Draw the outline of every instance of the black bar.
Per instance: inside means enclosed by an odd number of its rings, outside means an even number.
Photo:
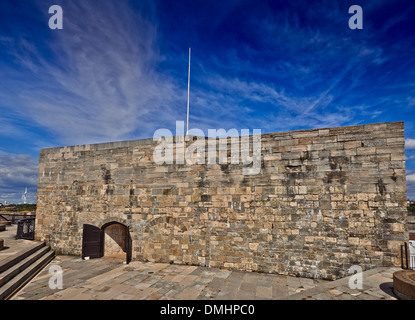
[[[405,255],[406,269],[409,269],[408,256],[408,247],[406,241],[404,245],[405,247]]]
[[[34,214],[6,214],[2,213],[4,214],[0,214],[0,218],[6,221],[10,221],[13,223],[11,224],[16,224],[18,220],[24,219],[27,218],[34,218],[37,216]]]
[[[6,221],[11,221],[5,217],[4,214],[0,214],[0,217]]]

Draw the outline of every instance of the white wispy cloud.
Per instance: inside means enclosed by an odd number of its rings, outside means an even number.
[[[162,59],[157,42],[157,29],[155,24],[130,10],[125,2],[100,2],[98,7],[89,1],[65,3],[65,22],[63,30],[53,31],[53,39],[49,48],[55,55],[53,61],[46,60],[37,48],[24,39],[8,39],[10,51],[25,69],[32,71],[35,81],[31,83],[17,74],[12,75],[14,85],[19,87],[19,96],[9,103],[19,102],[21,114],[57,135],[62,143],[71,144],[88,143],[131,138],[134,133],[148,134],[149,129],[153,126],[161,127],[174,118],[175,109],[180,101],[185,106],[185,91],[181,92],[173,80],[156,71],[157,65]]]
[[[192,92],[191,99],[191,104],[193,108],[193,118],[195,125],[200,127],[208,123],[215,128],[226,123],[228,128],[238,128],[242,126],[250,128],[261,128],[268,132],[285,131],[295,129],[340,126],[352,120],[354,115],[362,112],[361,106],[344,107],[338,104],[332,105],[334,97],[330,92],[331,88],[321,90],[309,95],[298,95],[294,92],[288,92],[284,88],[278,89],[271,83],[250,81],[213,74],[207,74],[204,79],[206,86]]]
[[[408,199],[414,200],[415,198],[415,178],[413,175],[409,177],[409,180],[407,175],[407,195]]]
[[[410,138],[406,138],[408,139],[405,139],[405,149],[410,150],[415,149],[415,139]]]
[[[7,201],[21,202],[21,197],[26,188],[28,188],[28,201],[32,203],[36,202],[37,179],[38,165],[38,160],[27,154],[10,154],[2,152],[0,155],[0,201],[8,200]]]
[[[158,70],[158,64],[165,59],[159,48],[159,37],[156,20],[151,20],[151,15],[144,17],[130,8],[128,2],[98,2],[85,1],[65,3],[65,21],[63,30],[51,31],[53,39],[49,44],[49,49],[55,55],[52,62],[46,59],[28,39],[0,38],[3,42],[8,44],[9,52],[21,66],[32,72],[33,78],[28,81],[15,73],[10,74],[14,88],[19,87],[18,96],[14,98],[8,97],[9,105],[20,104],[22,114],[55,135],[62,144],[76,144],[148,137],[158,128],[169,126],[185,117],[186,92],[184,84]],[[217,61],[218,68],[207,71],[199,81],[198,86],[191,85],[191,123],[200,128],[239,127],[263,128],[268,131],[286,130],[304,128],[338,126],[347,124],[357,115],[371,113],[360,105],[335,102],[338,97],[337,87],[354,71],[349,87],[358,86],[363,68],[353,69],[358,61],[375,61],[383,59],[382,50],[375,47],[353,48],[351,38],[343,38],[331,33],[324,33],[313,27],[301,28],[298,24],[298,17],[292,17],[289,12],[283,12],[274,17],[269,16],[257,25],[266,40],[275,37],[275,45],[258,49],[244,46],[242,51],[231,50],[223,56],[213,56],[210,62]],[[280,44],[284,44],[281,49],[296,52],[292,60],[276,59],[274,64],[258,67],[259,63],[252,63],[252,57],[274,55],[273,50]],[[238,76],[248,72],[276,77],[273,81],[245,80],[241,77],[227,75],[223,70],[228,67],[237,70]],[[343,57],[346,64],[338,61],[339,54]],[[376,117],[381,112],[373,112],[371,117]],[[204,64],[199,62],[200,70],[204,70]],[[184,73],[187,61],[183,61]],[[286,87],[285,79],[290,81]]]
[[[257,47],[244,44],[237,50],[232,50],[221,58],[215,57],[212,60],[217,69],[206,73],[204,80],[206,86],[201,90],[192,92],[192,103],[199,112],[193,118],[202,122],[225,119],[227,124],[249,124],[253,127],[260,127],[268,131],[274,131],[359,124],[360,120],[369,118],[374,120],[382,114],[382,110],[376,109],[376,105],[384,101],[382,97],[373,96],[372,101],[359,100],[359,94],[365,96],[360,87],[365,82],[364,77],[368,66],[383,64],[388,59],[381,48],[373,44],[366,38],[359,38],[360,45],[356,45],[354,37],[336,34],[328,28],[321,30],[312,25],[304,27],[299,21],[299,16],[291,11],[283,11],[251,19],[247,24],[260,30],[261,38]],[[338,16],[330,14],[336,8],[324,8],[310,5],[317,10],[312,13],[318,15],[322,10],[329,21],[338,23]],[[263,77],[264,81],[255,80],[249,81],[246,74],[255,75],[259,78]],[[217,117],[207,117],[208,111],[202,114],[202,110],[214,110]],[[262,65],[255,60],[264,61],[268,63]],[[272,76],[272,80],[265,81]]]

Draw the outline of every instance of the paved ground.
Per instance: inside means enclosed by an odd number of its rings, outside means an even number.
[[[151,299],[174,299],[181,300],[204,299],[281,299],[304,288],[314,288],[319,281],[289,277],[206,268],[193,266],[173,265],[161,263],[147,263],[134,261],[127,265],[123,264],[120,260],[104,258],[85,261],[78,258],[63,256],[59,256],[51,263],[62,266],[63,272],[63,290],[56,291],[49,289],[48,283],[50,276],[47,268],[18,295],[16,299]]]
[[[400,268],[379,268],[363,272],[363,290],[353,290],[349,288],[349,278],[332,281],[310,279],[251,272],[245,272],[203,267],[134,261],[127,265],[122,260],[114,258],[105,258],[89,260],[83,260],[79,257],[69,256],[58,256],[12,299],[19,300],[27,299],[32,300],[80,300],[84,299],[107,300],[111,299],[128,300],[146,299],[191,300],[206,300],[210,299],[221,300],[251,300],[256,299],[265,300],[272,299],[311,300],[394,300],[392,274]],[[6,248],[0,252],[0,261],[34,243],[27,240],[15,240],[16,226],[8,226],[6,231],[0,232],[0,237],[4,239]],[[50,289],[49,284],[50,277],[49,268],[53,265],[57,265],[62,268],[63,289]]]
[[[33,241],[20,239],[16,240],[15,238],[17,230],[17,226],[15,223],[14,225],[6,226],[6,230],[0,232],[0,238],[5,240],[4,241],[4,247],[0,252],[0,261],[7,258],[8,257],[15,254],[29,246],[33,245]]]
[[[275,275],[199,267],[134,261],[126,266],[121,260],[104,258],[85,261],[77,257],[67,256],[57,256],[46,268],[13,298],[17,300],[27,299],[34,300],[79,300],[88,299],[101,300],[116,299],[120,300],[157,299],[180,300],[206,299],[227,300],[279,299],[302,300],[387,300],[396,299],[392,291],[392,274],[399,268],[380,268],[367,271],[363,273],[363,290],[351,290],[348,285],[348,278],[341,279],[336,281],[326,281]],[[51,276],[48,272],[50,265],[58,265],[62,267],[63,273],[63,289],[49,289],[49,280]]]

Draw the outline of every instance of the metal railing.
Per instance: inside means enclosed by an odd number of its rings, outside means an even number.
[[[16,239],[19,239],[34,240],[35,230],[35,218],[25,218],[27,219],[22,219],[18,220],[17,225],[17,230]]]
[[[413,270],[415,270],[415,240],[409,240],[409,268]]]
[[[0,221],[7,221],[12,223],[13,224],[17,224],[19,220],[27,218],[35,218],[35,214],[31,214],[23,213],[25,214],[11,213],[1,213],[0,216]]]
[[[401,268],[404,269],[415,269],[415,253],[413,249],[411,250],[408,249],[408,244],[405,242],[404,244],[400,246],[401,260]],[[413,245],[411,241],[410,242],[411,247]]]
[[[404,244],[400,246],[401,260],[401,268],[404,269],[409,269],[408,249],[408,246],[406,242]]]

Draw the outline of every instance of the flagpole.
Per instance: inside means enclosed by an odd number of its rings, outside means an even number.
[[[189,58],[188,75],[188,85],[187,102],[187,120],[186,131],[186,135],[188,135],[189,127],[189,104],[190,86],[190,67],[191,53],[191,49],[189,46]]]

